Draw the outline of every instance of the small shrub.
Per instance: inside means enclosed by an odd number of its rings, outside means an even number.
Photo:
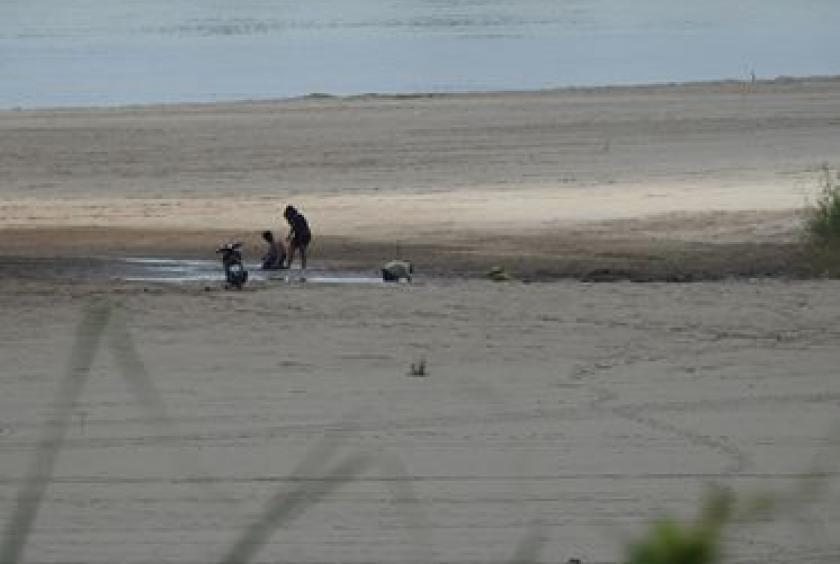
[[[820,192],[815,203],[808,211],[806,219],[806,233],[810,242],[819,247],[829,247],[833,248],[840,247],[840,183],[834,178],[828,165],[824,165],[820,182]]]
[[[840,277],[840,187],[839,176],[833,176],[830,168],[824,164],[820,180],[820,190],[815,202],[807,208],[804,223],[804,234],[806,255],[810,268],[816,275],[832,277]]]

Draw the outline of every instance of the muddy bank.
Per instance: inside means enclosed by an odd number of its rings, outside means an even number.
[[[642,282],[665,281],[681,282],[759,277],[802,278],[818,274],[812,267],[802,245],[796,242],[700,242],[611,237],[607,239],[556,232],[521,236],[463,235],[444,242],[423,243],[362,241],[332,236],[317,237],[310,250],[310,266],[316,271],[361,276],[376,276],[383,262],[398,256],[413,261],[418,275],[429,277],[482,277],[493,267],[502,267],[516,279],[540,281],[568,278],[594,282],[628,280]],[[147,276],[140,271],[151,266],[148,261],[160,261],[156,268],[194,269],[194,280],[212,280],[221,270],[213,250],[222,242],[233,240],[245,241],[245,258],[253,272],[263,249],[255,234],[239,230],[179,232],[112,228],[5,230],[2,234],[6,242],[5,256],[0,261],[0,276],[14,276],[35,279],[128,279]]]

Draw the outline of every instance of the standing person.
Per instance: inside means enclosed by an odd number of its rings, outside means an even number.
[[[291,227],[287,238],[289,242],[289,250],[287,267],[290,268],[296,251],[299,251],[301,259],[301,268],[305,271],[307,259],[306,254],[308,245],[311,240],[311,232],[307,220],[297,209],[290,205],[285,208],[283,215]]]
[[[275,240],[272,231],[266,230],[261,235],[263,239],[269,246],[267,253],[262,258],[262,263],[261,268],[264,270],[273,270],[285,268],[287,255],[285,247],[282,242]]]

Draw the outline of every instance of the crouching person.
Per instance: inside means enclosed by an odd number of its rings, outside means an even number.
[[[403,279],[404,279],[410,282],[412,280],[413,270],[413,266],[411,262],[403,260],[393,260],[383,264],[382,273],[383,282],[398,282]]]
[[[271,231],[266,230],[262,232],[261,236],[268,245],[268,252],[262,257],[261,268],[264,270],[274,270],[286,268],[286,260],[287,256],[286,249],[282,242],[275,239]]]

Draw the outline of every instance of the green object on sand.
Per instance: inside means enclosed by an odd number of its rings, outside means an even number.
[[[513,280],[509,273],[506,272],[503,267],[499,266],[494,266],[487,272],[486,276],[491,280],[499,282]]]

